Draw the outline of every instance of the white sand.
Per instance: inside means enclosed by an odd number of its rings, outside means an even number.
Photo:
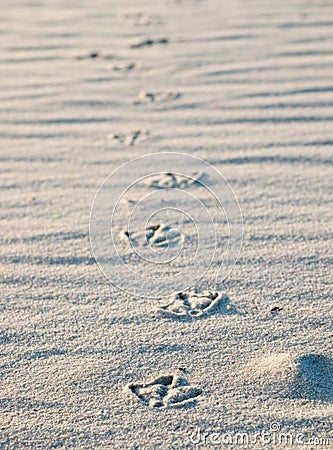
[[[1,379],[0,448],[161,449],[192,448],[200,438],[201,448],[222,448],[222,434],[247,433],[250,448],[272,447],[255,434],[272,430],[269,439],[290,432],[294,448],[322,448],[330,445],[304,445],[311,439],[329,439],[332,447],[332,295],[331,286],[333,139],[333,3],[329,1],[228,1],[198,0],[64,1],[2,0],[1,5],[1,267],[2,277],[0,329]],[[224,302],[194,307],[206,310],[190,319],[190,306],[173,297],[159,301],[136,298],[112,286],[99,270],[90,250],[88,226],[91,205],[98,187],[113,169],[135,156],[162,151],[186,152],[209,161],[227,177],[238,197],[244,217],[244,242],[241,256],[229,278],[217,288]],[[207,276],[202,287],[209,292],[213,280]],[[298,434],[304,434],[303,443],[295,441]],[[160,314],[164,307],[172,310],[170,314]]]

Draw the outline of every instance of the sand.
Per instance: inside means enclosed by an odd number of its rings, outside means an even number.
[[[329,1],[230,1],[196,0],[63,1],[3,0],[1,4],[1,255],[1,303],[0,328],[1,379],[0,448],[155,449],[212,448],[273,448],[332,448],[332,426],[333,378],[331,269],[332,265],[333,27],[333,3]],[[225,176],[238,199],[243,217],[243,246],[237,262],[227,278],[217,282],[211,270],[187,292],[170,279],[162,298],[140,297],[139,287],[130,276],[118,278],[126,292],[118,289],[103,275],[94,257],[89,238],[90,211],[97,191],[108,175],[128,161],[148,153],[181,152],[205,160]],[[141,193],[175,187],[205,201],[215,216],[209,193],[191,182],[165,175],[142,184],[119,207],[119,217],[126,217],[129,207],[140,200]],[[153,223],[148,240],[161,248],[174,223],[167,215],[163,223]],[[121,239],[121,255],[130,262],[130,248],[126,239]],[[207,244],[199,256],[206,266],[210,248]],[[142,247],[142,230],[134,227],[133,235]],[[175,232],[168,237],[176,249],[181,238]],[[181,208],[192,210],[191,202],[182,197]],[[115,222],[118,238],[124,230],[123,223]],[[211,269],[217,270],[220,260],[215,259]],[[185,268],[191,259],[184,257],[182,263]]]

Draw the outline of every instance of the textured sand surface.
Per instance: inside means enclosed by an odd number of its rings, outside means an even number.
[[[313,438],[330,438],[333,446],[332,425],[333,379],[332,288],[333,6],[332,1],[237,1],[197,0],[64,1],[2,0],[1,5],[1,66],[0,183],[1,195],[0,448],[163,449],[193,448],[200,437],[200,448],[223,448],[211,442],[212,433],[247,433],[251,448],[271,447],[255,437],[256,433],[277,431]],[[203,295],[182,296],[155,301],[129,295],[112,286],[98,268],[90,248],[88,227],[91,206],[97,189],[113,169],[135,156],[164,151],[186,152],[204,159],[219,169],[230,182],[240,202],[244,220],[244,241],[240,258],[228,279],[217,287],[219,297],[214,298],[209,277],[204,280]],[[293,448],[323,448],[304,444],[294,441]]]

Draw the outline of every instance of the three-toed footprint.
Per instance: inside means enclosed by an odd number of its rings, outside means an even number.
[[[134,102],[134,104],[139,104],[160,103],[165,103],[173,101],[179,98],[180,98],[181,94],[177,92],[170,91],[166,92],[158,92],[142,91]]]
[[[139,64],[134,62],[123,61],[122,61],[109,65],[109,70],[111,70],[117,72],[124,73],[131,72],[135,70],[139,70],[143,67]]]
[[[130,233],[130,232],[126,230],[122,230],[120,233],[120,238],[123,240],[131,243],[131,245],[138,246],[148,246],[165,247],[175,245],[180,241],[182,241],[183,237],[181,233],[177,230],[173,229],[169,226],[164,224],[157,224],[146,227],[145,232],[134,231]]]
[[[196,184],[200,184],[200,180],[202,179],[204,174],[200,172],[194,172],[189,176],[168,172],[164,173],[160,173],[149,177],[144,180],[144,185],[147,187],[152,187],[160,189],[166,189],[171,188],[180,189],[184,189]]]
[[[182,406],[195,403],[195,399],[202,393],[201,389],[197,387],[189,385],[186,379],[178,373],[172,374],[161,375],[154,379],[148,382],[136,383],[131,383],[126,386],[125,390],[129,393],[136,396],[143,404],[152,407],[163,407]]]
[[[190,319],[202,317],[209,315],[212,311],[217,310],[225,314],[233,314],[236,312],[236,308],[230,303],[229,298],[221,293],[205,291],[198,293],[194,291],[188,291],[175,294],[170,297],[168,302],[163,306],[156,308],[156,311],[163,316],[175,319]]]
[[[165,45],[169,43],[169,39],[167,38],[158,38],[154,39],[148,38],[149,39],[145,39],[133,44],[130,46],[131,48],[136,49],[146,47],[151,47],[157,45]]]
[[[149,135],[149,131],[147,130],[133,130],[133,131],[114,133],[109,134],[108,138],[112,140],[115,142],[120,143],[124,145],[131,146],[147,139]]]
[[[142,12],[136,12],[132,13],[126,13],[124,16],[125,21],[135,26],[144,26],[156,24],[160,24],[162,23],[162,19],[160,16],[156,15],[149,15]]]

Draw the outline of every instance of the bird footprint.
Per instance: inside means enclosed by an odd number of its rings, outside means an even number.
[[[175,294],[169,298],[169,302],[165,305],[157,308],[158,313],[166,317],[182,319],[189,319],[206,316],[216,308],[219,307],[222,313],[227,314],[232,314],[236,312],[235,307],[230,302],[227,296],[225,296],[217,292],[206,292],[198,293],[191,291],[187,292],[183,292]]]
[[[195,172],[189,177],[182,175],[168,172],[166,173],[158,174],[154,176],[149,177],[144,180],[144,185],[148,187],[152,187],[161,189],[174,188],[182,189],[187,188],[197,183],[201,184],[200,183],[201,178],[203,177],[203,173],[199,172]]]
[[[123,144],[129,146],[131,146],[147,139],[149,135],[149,131],[147,130],[133,130],[135,131],[131,131],[123,133],[112,133],[109,135],[109,139],[113,140],[115,142]]]
[[[120,237],[122,240],[129,241],[132,245],[136,246],[143,245],[147,245],[160,247],[164,247],[176,244],[182,239],[181,233],[167,225],[163,224],[158,224],[146,227],[145,233],[135,232],[130,233],[126,230],[122,230],[120,233]]]
[[[169,43],[169,39],[167,38],[160,38],[154,39],[148,38],[131,45],[131,48],[136,49],[146,47],[151,47],[157,45],[165,45]]]
[[[128,62],[124,61],[126,62],[121,62],[115,63],[109,66],[109,69],[116,72],[126,73],[128,72],[132,72],[132,71],[141,69],[143,67],[139,64],[134,62]]]
[[[148,15],[141,12],[138,12],[134,13],[127,13],[124,15],[124,19],[131,24],[136,26],[140,26],[144,25],[144,26],[156,24],[161,24],[162,20],[160,16],[154,15]]]
[[[181,94],[177,92],[170,91],[166,92],[155,92],[155,93],[147,91],[142,91],[139,95],[138,99],[134,101],[134,104],[139,104],[160,103],[165,103],[170,102],[179,98],[180,98]]]
[[[141,402],[147,406],[154,407],[183,406],[194,402],[195,400],[202,392],[200,388],[190,385],[185,378],[176,374],[168,374],[166,375],[161,375],[149,382],[144,383],[131,383],[126,386],[126,390],[137,397]]]

